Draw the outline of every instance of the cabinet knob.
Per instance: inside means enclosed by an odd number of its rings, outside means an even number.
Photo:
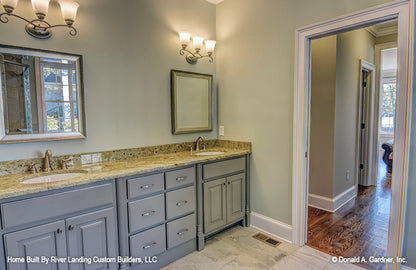
[[[56,234],[61,234],[63,232],[62,229],[58,228],[56,232],[58,233]]]
[[[179,202],[175,205],[180,206],[184,205],[188,203],[189,202],[185,200],[186,201],[184,201]]]
[[[150,216],[156,213],[156,211],[152,211],[144,213],[143,212],[142,216]]]
[[[187,179],[187,176],[180,176],[182,177],[177,177],[176,180],[177,181],[179,182]]]
[[[68,226],[68,230],[70,230],[70,231],[74,230],[74,226],[70,225]]]
[[[232,182],[228,182],[229,186],[231,183]]]
[[[226,186],[226,183],[224,181],[223,185]]]
[[[158,244],[155,242],[152,243],[148,245],[144,246],[143,245],[143,249],[148,249]]]
[[[185,230],[180,231],[176,234],[181,235],[182,235],[188,232],[190,230],[187,229],[183,229]]]

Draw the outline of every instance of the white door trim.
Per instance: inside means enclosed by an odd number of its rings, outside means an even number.
[[[414,0],[398,0],[343,16],[296,30],[294,114],[293,143],[292,201],[293,209],[292,213],[293,243],[299,245],[306,244],[307,218],[308,172],[307,151],[308,153],[310,100],[309,88],[310,64],[310,39],[321,37],[366,26],[389,19],[398,17],[398,88],[396,104],[396,128],[393,172],[392,193],[387,256],[392,257],[400,256],[402,252],[406,193],[408,169],[410,130],[411,94],[413,75],[413,50]],[[397,263],[394,269],[398,269],[399,265]],[[393,265],[388,267],[393,269]]]

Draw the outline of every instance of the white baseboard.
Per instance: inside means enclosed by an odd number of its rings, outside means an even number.
[[[416,270],[416,269],[403,265],[402,264],[400,269],[403,270]]]
[[[310,206],[331,212],[334,212],[351,200],[357,196],[356,186],[353,186],[340,194],[334,198],[330,198],[310,193],[308,197],[308,202],[309,206]]]
[[[292,243],[292,226],[273,219],[257,213],[251,211],[251,227],[255,229],[263,232],[268,234],[273,237],[277,238],[280,240],[290,243]]]

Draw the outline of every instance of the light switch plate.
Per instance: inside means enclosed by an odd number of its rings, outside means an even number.
[[[224,126],[219,126],[219,134],[220,136],[224,136],[225,134],[225,130]]]

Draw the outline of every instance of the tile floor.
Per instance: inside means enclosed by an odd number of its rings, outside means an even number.
[[[186,270],[245,269],[261,269],[302,270],[360,270],[364,269],[352,264],[331,263],[332,256],[326,254],[306,246],[301,248],[284,242],[277,247],[272,247],[252,237],[257,231],[251,228],[242,227],[238,225],[227,230],[207,240],[205,249],[201,252],[196,251],[170,264],[163,268],[165,270]]]

